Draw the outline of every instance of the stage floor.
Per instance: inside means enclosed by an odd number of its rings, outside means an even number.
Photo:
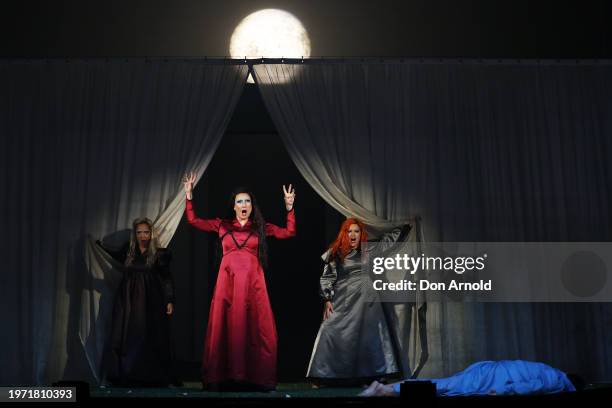
[[[202,403],[205,399],[207,406],[222,406],[234,405],[245,406],[264,406],[277,405],[290,406],[300,402],[309,404],[316,403],[332,404],[337,406],[365,407],[382,405],[397,407],[404,407],[415,402],[431,404],[427,406],[472,407],[476,406],[489,407],[493,404],[497,408],[501,406],[519,406],[524,403],[533,404],[564,404],[584,408],[585,405],[607,407],[612,403],[612,384],[591,384],[584,390],[580,392],[549,395],[521,396],[440,397],[429,398],[415,395],[406,397],[376,398],[365,398],[357,396],[362,389],[355,387],[340,388],[334,387],[314,389],[307,383],[280,383],[275,391],[265,392],[217,392],[203,391],[200,383],[184,383],[182,387],[162,388],[130,388],[90,387],[90,398],[93,402],[108,403],[117,399],[129,401],[156,399],[165,399],[174,403]]]
[[[184,383],[182,387],[160,388],[124,388],[102,387],[90,387],[90,393],[92,398],[131,398],[135,397],[140,398],[321,398],[340,397],[346,398],[355,397],[360,393],[362,389],[357,387],[349,388],[342,388],[334,387],[314,389],[309,383],[279,383],[275,391],[263,392],[219,392],[203,391],[201,382],[194,382],[192,383]]]

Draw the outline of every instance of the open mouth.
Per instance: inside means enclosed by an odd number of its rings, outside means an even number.
[[[245,209],[241,210],[241,212],[242,216],[246,216],[247,212],[247,211],[248,210]]]

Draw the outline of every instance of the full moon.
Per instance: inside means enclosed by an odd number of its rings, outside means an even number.
[[[253,13],[244,18],[235,29],[230,39],[230,54],[232,58],[279,58],[283,57],[294,58],[309,57],[311,50],[310,41],[307,31],[299,20],[291,14],[285,11],[277,9],[265,9]],[[248,82],[252,82],[250,77]]]

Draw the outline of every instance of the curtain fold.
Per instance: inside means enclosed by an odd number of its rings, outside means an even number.
[[[606,61],[573,62],[459,61],[346,61],[255,64],[253,70],[265,104],[296,166],[321,197],[344,215],[358,217],[379,230],[419,214],[428,241],[609,241],[612,235],[610,225],[612,166],[606,158],[612,156],[612,64]],[[475,360],[507,358],[539,359],[566,370],[578,372],[595,379],[612,378],[612,357],[606,352],[612,344],[612,336],[605,335],[588,342],[576,333],[581,329],[600,334],[612,315],[611,304],[490,304],[437,302],[427,304],[426,332],[430,359],[421,373],[428,377],[444,376],[461,370]]]
[[[87,61],[55,61],[5,61],[0,64],[0,131],[2,135],[3,199],[0,208],[8,228],[2,242],[6,269],[2,276],[3,320],[17,329],[6,334],[0,380],[4,384],[41,384],[66,377],[79,376],[78,361],[84,352],[95,380],[100,380],[100,362],[108,315],[103,314],[112,303],[113,289],[120,279],[110,260],[94,245],[92,240],[129,228],[134,217],[146,216],[154,220],[163,246],[168,244],[182,216],[181,175],[190,170],[201,176],[216,149],[239,97],[247,74],[247,67],[194,61],[97,60]]]
[[[329,204],[341,213],[359,218],[375,229],[385,230],[412,219],[419,212],[408,200],[398,207],[396,199],[403,190],[392,188],[407,181],[392,173],[393,163],[373,163],[381,157],[394,163],[405,160],[413,153],[407,145],[396,145],[394,151],[385,150],[391,146],[375,141],[382,134],[389,138],[400,137],[406,133],[406,127],[393,103],[403,98],[401,91],[386,98],[371,94],[379,92],[384,96],[394,81],[369,83],[376,75],[367,76],[369,65],[349,64],[323,64],[311,65],[269,64],[255,65],[253,69],[265,103],[293,160],[304,177]],[[393,197],[388,191],[394,191]],[[387,190],[385,183],[391,187]]]
[[[254,65],[254,73],[266,105],[296,166],[321,197],[344,215],[358,217],[380,232],[420,215],[428,241],[611,241],[612,166],[607,158],[612,156],[612,65],[608,63],[487,63],[349,62],[342,63]],[[135,216],[149,216],[160,230],[162,245],[167,245],[182,215],[181,174],[196,170],[199,179],[214,153],[241,91],[247,74],[247,67],[184,61],[2,61],[0,65],[0,174],[2,197],[0,209],[6,230],[0,237],[4,266],[0,277],[1,317],[10,330],[3,332],[0,379],[3,384],[41,384],[61,378],[79,378],[79,356],[87,361],[94,380],[101,380],[100,361],[113,288],[120,278],[111,261],[92,241],[128,227]],[[612,380],[612,336],[606,328],[612,318],[612,304],[514,304],[428,303],[426,323],[417,325],[425,310],[394,304],[402,348],[410,350],[408,364],[413,372],[420,358],[416,351],[425,339],[430,357],[421,375],[438,378],[459,371],[475,360],[513,358],[539,360],[594,380]],[[426,328],[416,336],[415,327]]]

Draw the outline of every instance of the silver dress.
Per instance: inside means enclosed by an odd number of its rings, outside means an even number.
[[[367,272],[362,271],[361,251],[352,249],[341,263],[329,258],[329,250],[321,257],[325,263],[323,273],[320,279],[322,299],[332,301],[333,312],[328,319],[322,322],[316,338],[306,376],[313,379],[330,380],[373,378],[395,374],[400,371],[397,353],[383,308],[381,303],[365,298],[367,292],[362,289],[367,277]],[[402,235],[405,228],[398,228],[382,237],[381,242],[394,242]]]

